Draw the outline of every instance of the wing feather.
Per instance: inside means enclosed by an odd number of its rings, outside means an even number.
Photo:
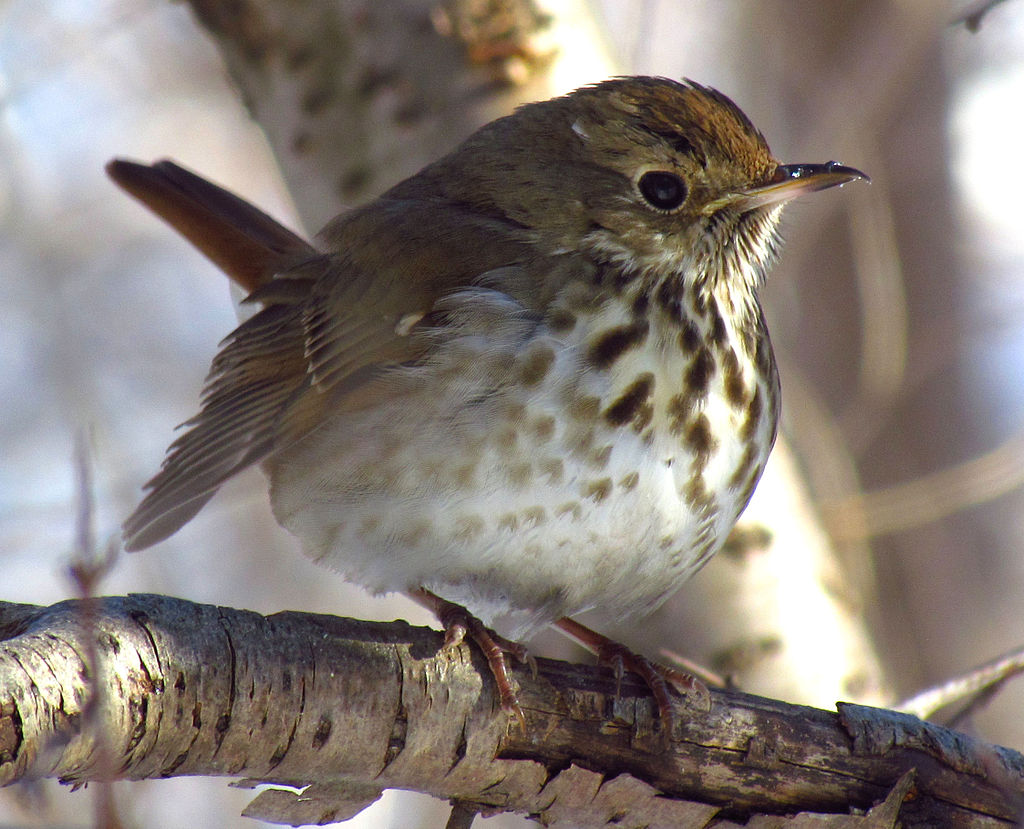
[[[410,328],[430,324],[432,308],[447,295],[473,285],[479,275],[519,264],[530,247],[518,228],[435,200],[399,204],[385,199],[346,214],[319,237],[320,252],[236,196],[166,161],[149,168],[127,162],[112,162],[111,176],[184,234],[238,282],[253,289],[246,301],[264,306],[223,340],[202,392],[200,412],[183,425],[188,429],[172,443],[157,475],[146,484],[147,494],[122,527],[126,550],[139,550],[165,539],[193,517],[227,479],[305,436],[327,417],[375,403],[394,391],[390,384],[375,382],[386,367],[423,360],[432,338],[411,336]]]

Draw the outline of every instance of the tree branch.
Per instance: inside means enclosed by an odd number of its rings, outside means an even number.
[[[716,690],[709,712],[694,710],[681,701],[670,737],[661,735],[647,691],[626,677],[617,698],[615,678],[606,670],[539,659],[539,676],[515,666],[528,729],[521,733],[494,704],[492,683],[480,655],[466,646],[439,652],[443,637],[431,629],[289,612],[267,616],[149,594],[98,599],[87,614],[80,600],[43,607],[0,603],[0,785],[44,776],[75,784],[101,779],[147,779],[183,775],[221,775],[242,778],[236,785],[278,784],[304,791],[277,788],[259,793],[245,814],[279,822],[318,823],[347,819],[375,800],[384,788],[414,789],[459,803],[462,810],[526,812],[551,825],[600,826],[724,826],[758,815],[817,814],[817,825],[855,827],[912,826],[1014,826],[1024,796],[1024,756],[895,712],[842,703],[836,713]],[[88,665],[89,642],[94,643],[101,664]],[[779,817],[767,826],[804,825]]]

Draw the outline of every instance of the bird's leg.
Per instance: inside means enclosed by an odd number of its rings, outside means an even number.
[[[506,639],[484,625],[481,621],[462,606],[448,601],[423,588],[407,592],[411,599],[432,611],[439,620],[445,632],[445,648],[457,647],[467,635],[481,650],[493,675],[503,711],[516,718],[521,728],[526,729],[525,718],[510,676],[505,658],[506,653],[513,655],[520,662],[529,665],[535,677],[537,672],[536,662],[522,644]]]
[[[673,720],[672,708],[668,690],[669,684],[685,695],[692,695],[698,699],[698,705],[704,709],[710,709],[710,694],[705,684],[693,675],[662,665],[634,652],[625,646],[587,627],[568,617],[563,617],[554,623],[556,627],[596,655],[600,663],[611,666],[619,681],[626,670],[636,674],[646,683],[654,696],[663,726],[670,727]]]

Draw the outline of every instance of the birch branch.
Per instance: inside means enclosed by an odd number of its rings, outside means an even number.
[[[714,691],[710,711],[695,710],[680,699],[670,735],[662,734],[647,690],[627,676],[618,695],[611,671],[541,659],[537,678],[518,665],[514,671],[528,727],[523,733],[496,707],[491,679],[479,653],[465,645],[446,653],[440,633],[401,622],[377,623],[291,612],[267,616],[150,594],[56,603],[51,608],[0,603],[0,784],[50,777],[75,786],[94,780],[140,780],[185,775],[229,776],[243,787],[271,783],[246,809],[247,816],[292,824],[334,822],[355,815],[388,788],[416,789],[485,813],[522,812],[550,826],[747,826],[756,815],[773,827],[808,825],[835,827],[948,826],[1014,826],[1024,796],[1024,756],[895,712],[842,703],[836,713],[725,691]],[[98,654],[99,665],[89,665],[89,647]]]

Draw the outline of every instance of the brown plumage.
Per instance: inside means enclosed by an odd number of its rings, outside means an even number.
[[[190,519],[229,476],[260,461],[271,479],[271,501],[279,521],[302,539],[306,552],[374,591],[404,590],[434,608],[449,627],[459,625],[451,601],[519,633],[597,605],[614,614],[648,610],[666,598],[718,548],[753,490],[775,437],[779,385],[756,291],[777,249],[776,225],[785,200],[864,176],[839,164],[779,166],[760,133],[728,98],[702,86],[656,78],[622,78],[529,106],[482,128],[457,149],[365,206],[342,213],[310,245],[249,204],[168,161],[146,166],[117,160],[108,167],[116,181],[173,225],[243,287],[262,309],[228,336],[214,360],[199,413],[175,444],[124,531],[129,550],[154,545]],[[520,715],[499,654],[490,658],[504,706]],[[630,656],[668,708],[659,676],[686,682]],[[473,619],[469,631],[486,646],[491,636]],[[591,633],[590,644],[607,654],[610,643]],[[579,625],[564,619],[557,623],[578,636]]]

